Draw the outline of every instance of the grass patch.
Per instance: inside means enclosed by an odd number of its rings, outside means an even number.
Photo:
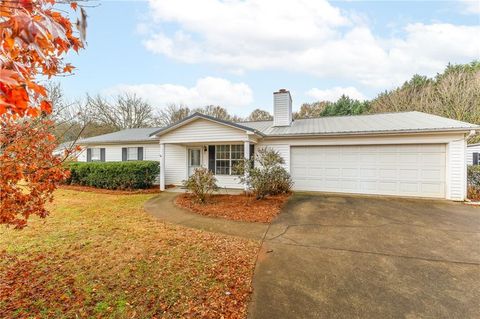
[[[0,226],[0,318],[176,318],[180,317],[201,318],[244,318],[250,293],[254,262],[259,243],[229,236],[214,234],[162,223],[145,213],[142,204],[153,195],[146,194],[130,195],[112,195],[64,190],[58,190],[54,203],[50,205],[51,215],[45,219],[32,219],[26,229],[18,231]]]

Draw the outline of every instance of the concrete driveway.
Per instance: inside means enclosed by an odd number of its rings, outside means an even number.
[[[255,270],[253,299],[249,311],[249,318],[480,318],[480,208],[453,202],[379,197],[332,195],[299,193],[294,195],[278,218],[269,229]]]

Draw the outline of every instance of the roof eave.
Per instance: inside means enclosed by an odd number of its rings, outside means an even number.
[[[436,133],[442,133],[463,132],[467,133],[471,131],[480,131],[480,125],[479,127],[461,128],[452,128],[448,129],[444,128],[440,129],[416,130],[395,130],[373,131],[361,131],[343,132],[321,133],[303,133],[281,134],[269,134],[264,137],[268,138],[294,137],[319,137],[326,136],[330,137],[335,136],[341,136],[364,135],[386,135],[409,134]]]
[[[158,143],[158,139],[154,138],[150,138],[152,139],[142,140],[138,140],[118,141],[85,141],[87,142],[81,141],[80,141],[75,144],[82,145],[104,145],[123,144],[129,144],[142,143],[149,144]]]

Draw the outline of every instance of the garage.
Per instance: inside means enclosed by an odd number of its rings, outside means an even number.
[[[365,145],[343,146],[291,146],[291,173],[294,183],[294,190],[390,195],[445,198],[446,178],[446,144],[417,144],[415,145]]]

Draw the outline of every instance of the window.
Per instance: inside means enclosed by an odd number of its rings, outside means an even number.
[[[220,175],[233,175],[232,169],[237,163],[244,159],[244,145],[217,145],[215,148],[215,174]]]
[[[91,161],[101,161],[101,149],[99,148],[91,148]]]
[[[138,160],[138,147],[130,147],[128,148],[127,149],[127,160],[130,161],[134,160]]]

